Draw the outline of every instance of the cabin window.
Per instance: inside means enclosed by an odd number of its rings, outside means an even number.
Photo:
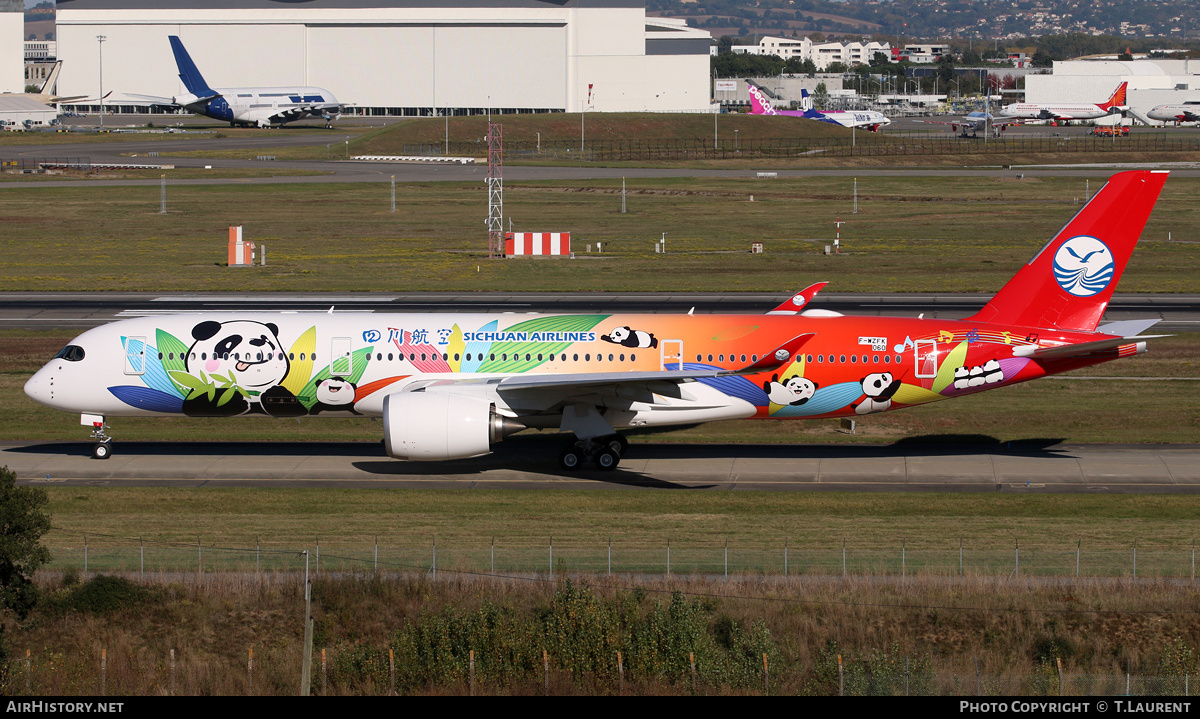
[[[841,355],[839,358],[839,362],[844,363],[846,362],[846,357],[845,355]]]
[[[636,355],[632,354],[630,356],[630,360],[631,362],[635,362],[636,360]]]
[[[549,356],[549,361],[553,362],[555,358],[555,356],[552,352]]]
[[[585,354],[585,361],[590,361],[590,354]]]
[[[697,362],[701,362],[702,360],[702,355],[698,354],[697,353],[696,360]]]
[[[711,363],[713,360],[713,356],[714,355],[710,354],[708,355],[707,356],[707,361]]]
[[[752,362],[756,362],[758,361],[758,357],[756,354],[752,354],[754,355],[751,355],[751,360]]]
[[[812,362],[813,360],[813,356],[811,355],[807,355],[807,362]]]
[[[740,354],[740,362],[744,363],[748,360],[746,360],[746,355],[742,354],[741,356]]]
[[[469,353],[465,355],[465,360],[469,362],[470,361],[472,360],[472,354]]]
[[[885,364],[889,364],[891,361],[891,356],[889,355],[885,355],[883,359],[883,360]]]
[[[539,353],[537,356],[537,360],[540,361],[544,360],[543,359],[543,355]]]
[[[288,359],[294,361],[295,359],[295,354],[293,353],[288,353]]]
[[[613,354],[609,354],[608,357],[608,361],[610,362],[614,361],[614,356]]]
[[[851,354],[850,358],[850,362],[853,363],[857,363],[857,356]]]
[[[624,354],[620,354],[619,356],[619,360],[622,362],[626,361],[625,360],[625,356]]]
[[[460,359],[460,355],[457,353],[454,354],[454,359],[455,361],[459,361]]]
[[[530,353],[526,353],[525,357],[525,361],[531,361],[531,355]]]
[[[896,364],[900,364],[902,362],[902,358],[899,354],[894,356],[894,361]]]
[[[313,352],[310,356],[310,360],[314,362],[318,361],[317,360],[317,354]],[[302,355],[302,360],[303,358],[303,353]]]
[[[872,359],[873,363],[878,364],[880,360],[878,355],[872,355]]]
[[[719,354],[718,357],[718,362],[723,363],[724,361],[724,356],[723,354]]]

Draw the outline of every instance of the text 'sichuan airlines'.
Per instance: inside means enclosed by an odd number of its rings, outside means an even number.
[[[1158,320],[1135,320],[1097,326],[1166,179],[1165,172],[1139,171],[1118,174],[975,315],[963,320],[852,316],[806,308],[825,283],[813,285],[764,315],[456,314],[196,314],[129,319],[92,329],[76,338],[26,383],[25,392],[41,404],[82,415],[82,424],[93,427],[95,458],[111,456],[106,418],[128,416],[382,417],[386,450],[392,457],[409,460],[446,460],[487,454],[492,444],[524,428],[557,429],[573,436],[560,454],[561,465],[570,470],[590,461],[603,470],[615,468],[627,444],[618,430],[744,418],[779,419],[853,417],[962,396],[1141,353],[1152,336],[1136,336]]]

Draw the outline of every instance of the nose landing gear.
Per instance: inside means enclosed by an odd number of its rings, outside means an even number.
[[[92,450],[92,457],[95,459],[107,459],[111,456],[112,450],[112,438],[108,436],[105,431],[107,424],[103,422],[93,425],[94,429],[90,437],[95,443]]]

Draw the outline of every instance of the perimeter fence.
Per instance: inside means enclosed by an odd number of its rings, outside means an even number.
[[[778,576],[875,577],[944,576],[1166,579],[1196,582],[1196,546],[1153,545],[1088,546],[1081,540],[1060,545],[1014,543],[977,544],[961,540],[939,544],[926,540],[916,544],[903,539],[888,545],[861,543],[848,539],[799,543],[782,539],[775,545],[722,543],[628,543],[620,541],[492,541],[481,545],[447,544],[434,538],[420,541],[368,538],[356,543],[345,539],[313,537],[311,542],[262,538],[243,544],[205,542],[201,535],[192,540],[118,537],[91,533],[79,535],[76,543],[51,546],[52,560],[46,569],[92,572],[299,572],[307,566],[311,572],[427,572],[450,571],[477,574],[570,574],[674,576]]]
[[[859,157],[957,155],[1011,155],[1015,154],[1145,152],[1160,153],[1200,151],[1200,137],[1183,137],[1160,133],[1139,133],[1124,137],[1067,136],[966,138],[924,133],[902,134],[880,134],[861,132],[851,139],[818,139],[784,138],[721,140],[715,144],[711,138],[608,139],[585,140],[581,146],[579,142],[505,140],[505,157],[513,159],[531,159],[591,161],[653,161],[754,158],[780,159],[810,157]],[[453,141],[448,143],[404,146],[405,152],[411,154],[486,157],[486,143]]]

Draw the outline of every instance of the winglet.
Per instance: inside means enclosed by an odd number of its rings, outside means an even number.
[[[788,315],[797,314],[812,301],[816,294],[828,284],[828,282],[820,282],[809,286],[797,293],[789,299],[765,314],[769,315],[776,314],[784,314]]]
[[[752,364],[737,370],[733,370],[722,374],[729,375],[757,374],[775,370],[792,362],[793,356],[805,343],[815,336],[815,333],[805,333],[790,340]]]

